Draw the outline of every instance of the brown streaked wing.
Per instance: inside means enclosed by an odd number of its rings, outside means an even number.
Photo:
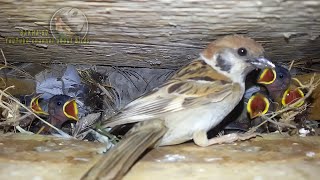
[[[197,68],[209,70],[206,74],[201,71],[198,73],[187,73],[184,74],[183,70],[162,86],[154,90],[150,93],[135,100],[128,104],[121,112],[110,119],[104,121],[103,123],[105,127],[112,127],[123,124],[136,122],[164,116],[169,113],[180,111],[189,108],[198,107],[209,103],[218,102],[222,100],[226,97],[231,94],[232,90],[236,85],[230,82],[230,80],[225,77],[216,74],[215,70],[210,67],[201,67],[209,65],[203,64]],[[188,66],[184,68],[191,67]],[[188,65],[194,64],[192,63]]]

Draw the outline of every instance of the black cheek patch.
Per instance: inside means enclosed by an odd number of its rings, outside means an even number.
[[[225,59],[223,59],[220,55],[218,56],[216,61],[217,61],[216,67],[219,67],[220,69],[220,70],[228,72],[230,72],[231,67],[231,63],[230,65]]]

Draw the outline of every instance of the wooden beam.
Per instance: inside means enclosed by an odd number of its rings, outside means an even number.
[[[320,166],[318,162],[320,159],[318,155],[320,146],[319,138],[315,136],[300,137],[296,136],[289,137],[284,135],[274,134],[268,134],[259,139],[259,137],[248,141],[217,145],[204,148],[200,148],[192,143],[187,143],[175,146],[160,147],[152,150],[135,164],[123,179],[125,180],[146,179],[151,178],[157,180],[168,179],[166,180],[183,179],[189,180],[196,179],[284,179],[288,180],[303,179],[314,179],[311,177],[318,177],[320,174],[319,170]]]
[[[320,20],[320,1],[316,0],[299,1],[295,0],[272,0],[268,1],[252,0],[223,1],[213,0],[182,0],[178,1],[166,0],[155,0],[151,1],[141,0],[126,1],[122,0],[98,1],[69,1],[53,0],[21,1],[1,0],[0,5],[0,46],[4,51],[8,60],[12,62],[46,62],[109,65],[161,68],[177,68],[197,57],[199,52],[211,41],[223,35],[236,33],[250,36],[261,42],[266,49],[267,55],[278,61],[288,61],[305,57],[311,57],[315,59],[320,59],[320,55],[317,51],[320,47]],[[8,38],[19,36],[19,30],[38,30],[49,29],[49,22],[53,14],[61,7],[76,7],[86,14],[89,24],[88,38],[91,43],[84,45],[64,45],[52,44],[48,45],[36,44],[23,45],[19,44],[8,44]]]

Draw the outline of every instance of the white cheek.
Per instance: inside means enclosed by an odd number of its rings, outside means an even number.
[[[231,67],[230,72],[222,71],[218,68],[216,66],[216,60],[218,56],[216,53],[212,58],[213,59],[208,59],[201,54],[200,53],[200,58],[203,60],[213,68],[220,73],[228,77],[234,81],[234,82],[243,83],[245,78],[247,74],[244,70],[248,68],[248,64],[246,63],[238,57],[234,56],[234,54],[230,53],[224,53],[223,56],[224,59],[230,63]]]
[[[205,62],[215,69],[216,68],[214,68],[216,64],[215,65],[215,60],[217,55],[215,55],[211,58],[213,59],[208,59],[201,54],[200,55],[200,59],[204,60]]]

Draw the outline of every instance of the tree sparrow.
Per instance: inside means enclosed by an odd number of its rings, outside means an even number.
[[[242,98],[245,90],[245,79],[247,74],[256,68],[274,68],[274,64],[263,57],[263,47],[252,39],[238,35],[234,35],[224,37],[213,42],[201,53],[199,58],[193,61],[181,69],[164,84],[139,98],[133,101],[123,108],[121,112],[110,118],[102,121],[102,127],[113,127],[124,124],[139,122],[126,134],[124,139],[92,168],[82,179],[93,179],[103,176],[107,179],[117,177],[127,171],[138,157],[148,148],[154,145],[159,146],[179,144],[193,139],[196,144],[203,147],[222,142],[230,142],[248,137],[242,137],[236,134],[227,135],[224,137],[209,139],[207,137],[207,132],[221,122],[234,108]]]

